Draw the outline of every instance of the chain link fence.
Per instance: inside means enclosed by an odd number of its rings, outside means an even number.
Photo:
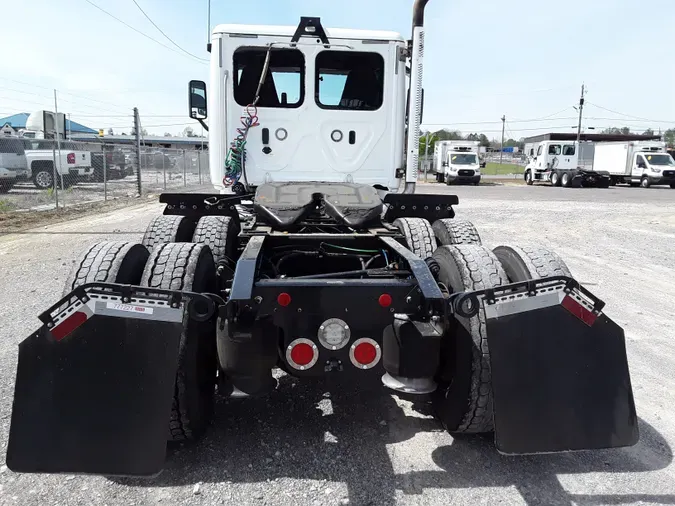
[[[171,149],[142,146],[139,161],[134,144],[120,144],[108,141],[104,138],[85,141],[0,137],[0,213],[54,210],[76,205],[130,198],[165,191],[181,191],[209,184],[208,149]]]
[[[208,158],[208,150],[142,147],[140,160],[141,184],[144,192],[158,193],[164,191],[178,191],[182,188],[193,187],[199,185],[209,184],[210,180]]]

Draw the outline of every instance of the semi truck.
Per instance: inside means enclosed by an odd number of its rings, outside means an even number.
[[[593,161],[593,169],[609,172],[612,184],[625,183],[635,186],[639,185],[644,188],[648,188],[653,185],[667,185],[675,189],[675,162],[672,156],[667,152],[665,142],[659,141],[633,141],[629,142],[618,142],[596,143]]]
[[[605,188],[610,187],[610,177],[608,171],[596,170],[595,166],[591,169],[580,167],[578,155],[579,144],[574,141],[545,140],[532,145],[526,145],[526,152],[530,153],[524,173],[524,178],[527,185],[532,185],[537,182],[548,182],[553,186],[572,187],[591,186]]]
[[[91,244],[76,261],[60,297],[38,316],[43,324],[20,343],[7,453],[7,467],[17,472],[152,476],[162,470],[168,441],[196,440],[208,430],[213,417],[216,394],[240,403],[275,390],[280,370],[302,381],[331,375],[333,384],[375,376],[387,390],[431,410],[451,434],[493,433],[497,450],[508,455],[632,446],[639,436],[623,331],[604,310],[604,302],[573,278],[561,257],[543,247],[505,244],[491,249],[483,244],[474,225],[455,216],[458,198],[448,193],[416,194],[426,0],[414,1],[411,41],[394,32],[324,28],[320,18],[302,17],[298,26],[218,25],[211,34],[210,85],[196,79],[188,84],[189,116],[208,124],[212,193],[160,195],[164,213],[152,219],[141,241],[120,242],[113,239]],[[277,73],[295,74],[297,79],[275,79]]]
[[[475,185],[479,184],[481,177],[481,168],[485,166],[481,158],[481,149],[479,141],[456,140],[436,141],[434,148],[434,165],[436,172],[436,178],[438,182],[444,182],[448,185],[455,183],[470,183]]]

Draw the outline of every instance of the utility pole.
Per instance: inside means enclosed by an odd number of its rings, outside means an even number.
[[[501,142],[500,151],[500,165],[502,164],[503,154],[504,143],[505,127],[505,115],[503,115],[501,119],[502,123],[503,123],[502,130]]]
[[[579,104],[579,117],[577,131],[577,138],[576,142],[578,147],[577,148],[579,151],[582,121],[582,117],[584,102],[584,98],[585,86],[586,85],[582,84],[581,89],[581,94]]]
[[[142,195],[141,178],[141,150],[140,139],[141,135],[140,126],[140,122],[138,108],[134,107],[133,111],[134,113],[134,129],[135,139],[136,161],[137,188],[139,197],[143,196]]]
[[[56,136],[56,140],[58,155],[58,164],[56,164],[54,169],[55,173],[54,180],[54,184],[55,190],[58,186],[58,180],[61,179],[61,189],[64,190],[64,184],[62,170],[61,147],[59,129],[59,118],[57,100],[57,90],[54,88],[55,119]],[[58,166],[58,176],[56,173],[56,166]],[[64,136],[65,139],[65,132],[61,132]],[[57,201],[57,210],[58,208],[58,199]]]
[[[426,132],[428,133],[425,136],[425,154],[424,161],[425,165],[424,174],[424,181],[427,182],[427,178],[429,163],[428,157],[429,139],[430,132]]]

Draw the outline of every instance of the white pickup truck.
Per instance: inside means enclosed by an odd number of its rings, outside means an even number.
[[[69,186],[81,180],[89,179],[93,173],[90,151],[86,144],[69,141],[60,141],[60,157],[56,141],[43,139],[24,139],[25,155],[33,184],[40,189],[48,189],[54,185],[55,174],[54,161],[57,161],[56,173],[61,177],[63,186]]]

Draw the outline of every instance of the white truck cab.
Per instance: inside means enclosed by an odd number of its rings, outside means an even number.
[[[576,142],[570,141],[543,141],[531,148],[533,155],[529,157],[527,168],[531,169],[537,172],[547,171],[553,169],[567,170],[576,168],[578,163]]]
[[[219,25],[212,31],[209,92],[199,80],[190,82],[190,116],[195,119],[206,119],[207,96],[211,182],[221,192],[240,183],[249,188],[268,182],[309,181],[336,182],[358,182],[393,190],[400,187],[402,179],[413,185],[417,178],[418,148],[406,158],[406,110],[408,94],[406,64],[410,55],[406,39],[397,32],[323,28],[318,18],[303,18],[298,26]],[[413,111],[421,111],[421,65],[411,65]],[[415,123],[415,133],[408,141],[408,151],[419,136],[419,113]],[[421,39],[412,46],[421,52]],[[406,162],[416,169],[405,171]]]

